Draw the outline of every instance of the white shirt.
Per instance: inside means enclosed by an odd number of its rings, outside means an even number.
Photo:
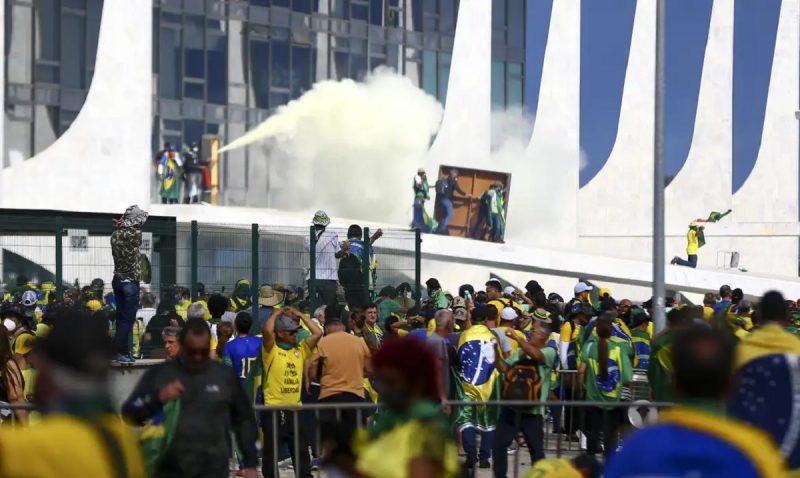
[[[316,280],[338,280],[337,263],[335,255],[339,250],[338,234],[325,230],[319,237],[316,244]],[[304,249],[307,253],[310,249],[310,237],[304,237]]]
[[[149,322],[156,313],[156,308],[142,308],[137,311],[136,317],[137,319],[142,318],[145,328]]]

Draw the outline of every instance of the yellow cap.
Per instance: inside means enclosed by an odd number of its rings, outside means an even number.
[[[612,293],[611,289],[607,287],[602,287],[604,288],[599,288],[598,293],[598,297],[603,298],[606,294],[610,297],[612,297]]]
[[[35,332],[37,337],[43,337],[49,334],[50,330],[50,326],[46,324],[42,323],[38,323]]]
[[[22,333],[15,339],[14,346],[14,353],[18,354],[23,355],[27,354],[32,351],[36,338],[34,335],[27,333]]]
[[[94,299],[87,302],[86,305],[89,310],[93,312],[96,312],[103,307],[99,300]]]

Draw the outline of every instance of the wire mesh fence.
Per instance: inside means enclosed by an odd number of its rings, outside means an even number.
[[[269,285],[283,293],[292,288],[307,296],[316,274],[311,265],[321,253],[310,244],[315,240],[309,228],[272,225],[240,225],[189,223],[178,223],[172,218],[150,217],[143,228],[140,252],[149,275],[141,284],[142,292],[151,292],[157,299],[165,294],[177,296],[177,301],[197,299],[216,292],[230,297],[237,285],[246,287],[247,302],[257,305],[260,285]],[[28,213],[15,210],[0,210],[0,281],[5,299],[16,298],[25,290],[34,289],[45,303],[50,298],[80,299],[88,287],[97,294],[100,302],[111,301],[114,262],[110,238],[114,230],[113,215],[48,212]],[[411,290],[417,290],[420,248],[419,235],[407,230],[384,230],[379,238],[365,229],[357,237],[349,237],[346,229],[330,228],[328,232],[335,235],[336,263],[333,277],[340,291],[357,290],[361,306],[375,300],[385,285],[409,284]],[[315,294],[306,305],[313,307],[320,301]],[[372,250],[367,256],[356,251]]]

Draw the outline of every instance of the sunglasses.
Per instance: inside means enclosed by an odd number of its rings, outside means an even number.
[[[209,346],[204,348],[186,348],[186,355],[190,357],[201,356],[209,356],[210,354],[210,350]]]

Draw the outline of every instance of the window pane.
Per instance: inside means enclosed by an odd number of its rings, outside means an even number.
[[[278,41],[273,40],[271,43],[272,48],[271,65],[271,85],[281,87],[290,87],[289,62],[289,51],[290,47],[288,42]],[[276,105],[270,105],[273,107]]]
[[[204,30],[204,17],[193,15],[184,15],[183,32],[184,48],[192,48],[201,49],[203,48]]]
[[[204,130],[204,122],[197,120],[184,120],[184,141],[188,144],[192,142],[196,142],[200,143]]]
[[[501,109],[505,108],[505,72],[504,63],[500,62],[492,62],[492,67],[491,74],[492,78],[491,85],[491,95],[493,108]]]
[[[268,69],[269,61],[269,45],[268,41],[250,40],[250,52],[251,72],[250,85],[253,91],[254,102],[256,107],[265,109],[269,106],[268,102],[269,86],[269,73]]]
[[[291,82],[292,98],[299,98],[303,93],[309,89],[312,83],[312,78],[310,66],[311,58],[310,47],[292,46],[292,77]]]
[[[509,46],[520,48],[524,48],[525,38],[525,10],[523,0],[508,0],[508,34],[507,41]]]
[[[433,96],[437,96],[437,76],[436,53],[435,51],[429,51],[427,50],[423,52],[423,89],[429,94]]]
[[[334,63],[335,67],[336,79],[340,80],[349,77],[349,53],[336,51],[334,54]]]
[[[61,80],[62,86],[69,88],[80,89],[84,88],[83,79],[83,73],[86,67],[85,61],[84,30],[84,20],[82,16],[63,14],[62,19],[61,42]]]
[[[161,28],[159,38],[159,95],[166,98],[177,99],[181,98],[180,91],[180,86],[182,83],[182,57],[180,47],[180,41],[179,30],[174,28]]]
[[[447,92],[450,70],[451,54],[447,53],[440,53],[439,73],[438,84],[438,93],[437,97],[442,104],[446,103]]]
[[[208,94],[207,99],[209,103],[221,104],[225,104],[227,95],[226,71],[227,69],[226,52],[218,50],[210,50],[207,52],[208,64],[207,84]]]
[[[368,5],[364,4],[359,4],[351,3],[351,20],[358,20],[367,21],[369,18]]]
[[[289,0],[272,0],[272,6],[283,7],[289,7]]]
[[[350,14],[350,4],[349,0],[331,0],[331,11],[334,17],[348,19]]]
[[[423,15],[422,0],[410,0],[412,11],[412,22],[413,24],[410,29],[416,31],[421,32],[423,25]]]
[[[188,98],[193,98],[203,100],[204,98],[204,85],[201,83],[196,83],[186,82],[185,85],[184,95]]]
[[[204,53],[202,49],[187,49],[184,50],[185,72],[185,76],[188,77],[201,79],[205,77],[205,70]]]
[[[506,66],[508,67],[507,88],[507,103],[509,107],[521,106],[523,103],[523,82],[522,65],[520,64],[510,63]]]
[[[492,25],[493,29],[504,29],[506,24],[505,19],[505,6],[506,0],[492,0]]]
[[[425,13],[429,13],[438,14],[439,11],[437,3],[438,3],[437,0],[424,0],[423,3],[424,7],[423,8]]]
[[[95,63],[96,54],[99,34],[100,20],[103,4],[102,0],[88,0],[87,3],[86,28],[86,58],[88,67],[93,67]]]
[[[364,79],[368,70],[367,57],[366,55],[351,54],[351,78],[359,81]]]
[[[384,25],[383,0],[370,0],[370,23],[374,25]]]
[[[59,44],[57,22],[59,15],[57,4],[55,0],[41,0],[36,3],[35,11],[37,20],[36,43],[36,58],[40,59],[58,61],[59,57]]]
[[[456,22],[458,7],[458,0],[441,0],[441,9],[440,28],[442,33],[453,35],[455,34]]]
[[[281,92],[272,92],[270,96],[270,100],[271,108],[276,108],[283,105],[287,104],[289,100],[289,94]]]
[[[311,0],[292,0],[292,10],[299,12],[306,13],[311,13]]]

